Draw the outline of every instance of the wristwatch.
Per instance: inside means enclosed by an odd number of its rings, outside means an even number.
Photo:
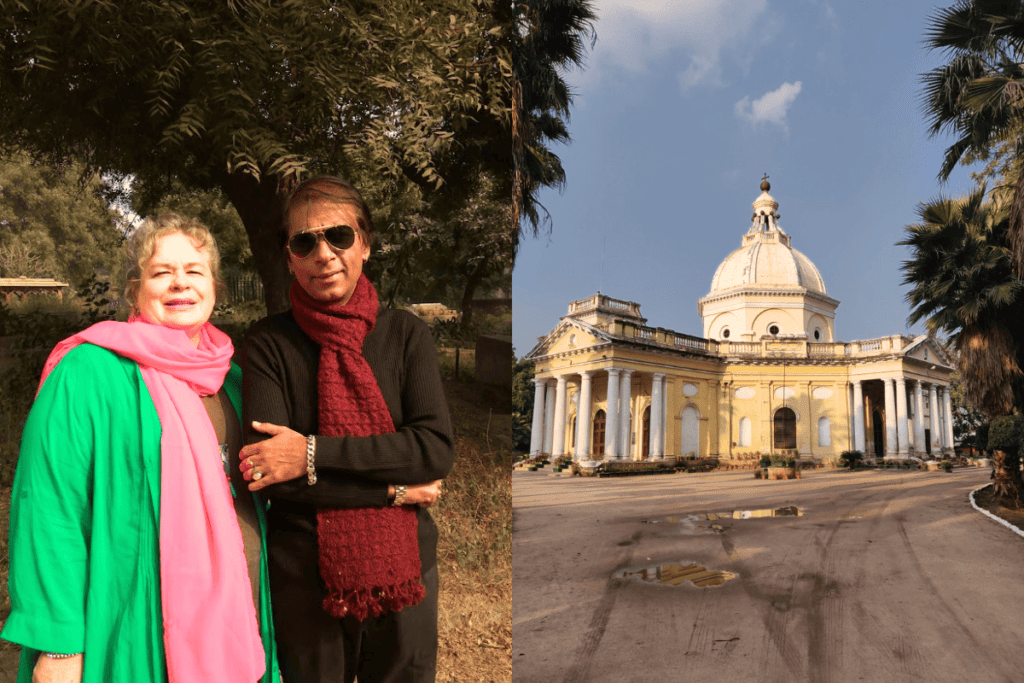
[[[403,485],[395,485],[395,495],[393,500],[391,503],[392,506],[400,506],[404,504],[407,493],[407,486]]]

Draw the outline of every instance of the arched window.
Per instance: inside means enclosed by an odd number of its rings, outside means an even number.
[[[740,419],[739,428],[739,447],[750,447],[752,439],[751,435],[752,425],[751,421],[749,417],[744,417]]]
[[[651,411],[650,406],[647,406],[643,414],[642,431],[642,456],[645,460],[650,454],[650,435]]]
[[[783,406],[776,413],[774,419],[774,449],[796,449],[796,416],[792,409]]]
[[[606,414],[604,410],[598,410],[594,418],[593,431],[593,437],[591,453],[595,456],[604,456],[606,423]]]
[[[826,417],[821,417],[818,421],[818,445],[824,447],[830,447],[830,420]]]

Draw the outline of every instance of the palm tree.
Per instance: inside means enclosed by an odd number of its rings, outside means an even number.
[[[1007,238],[1010,192],[995,192],[987,201],[985,185],[980,185],[974,192],[960,199],[938,199],[918,207],[921,223],[905,227],[908,237],[899,244],[912,248],[913,258],[903,263],[904,283],[912,286],[907,298],[912,307],[909,324],[924,320],[931,334],[945,331],[958,354],[958,368],[966,400],[989,418],[1010,414],[1016,406],[1024,405],[1024,349],[1015,341],[1024,337],[1024,298],[1021,294],[1022,283],[1014,268]],[[1009,461],[997,463],[997,490],[1016,505],[1020,502],[1021,480],[1019,467]]]
[[[514,219],[517,225],[525,217],[535,235],[544,223],[540,212],[547,212],[537,200],[537,192],[542,187],[563,188],[565,181],[565,173],[559,158],[547,146],[554,142],[568,143],[570,138],[566,125],[569,117],[572,94],[563,76],[565,70],[583,67],[585,46],[588,39],[592,47],[597,38],[592,25],[597,19],[591,0],[528,0],[515,3],[513,67],[515,105],[513,109],[513,153],[515,162],[513,203]]]
[[[948,63],[923,75],[923,105],[929,121],[931,136],[943,133],[956,135],[956,141],[946,151],[939,177],[944,182],[964,157],[985,158],[992,147],[1009,142],[1015,156],[1024,153],[1023,117],[1024,88],[1024,4],[1018,0],[963,0],[952,7],[939,9],[930,17],[925,42],[930,49],[943,50],[949,57]],[[1017,272],[1024,272],[1024,165],[1018,170],[1012,202],[1009,208],[1009,240]]]

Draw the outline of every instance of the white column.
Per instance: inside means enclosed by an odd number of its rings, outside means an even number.
[[[622,376],[619,381],[619,453],[624,460],[628,460],[630,456],[629,447],[629,435],[632,428],[629,418],[629,409],[632,404],[633,372],[632,370],[622,370]]]
[[[667,445],[667,434],[669,422],[668,411],[669,396],[668,389],[668,381],[667,374],[662,377],[663,390],[662,391],[662,398],[663,408],[661,424],[661,432],[662,456],[667,455],[668,446]]]
[[[554,427],[553,431],[552,456],[557,458],[565,453],[565,433],[567,389],[567,377],[563,375],[556,378],[556,389],[555,408],[553,420]]]
[[[555,406],[556,388],[554,384],[547,382],[547,388],[545,406],[545,417],[544,440],[542,448],[543,453],[549,455],[552,453],[552,446]]]
[[[546,379],[535,378],[535,399],[533,413],[533,421],[531,431],[531,437],[530,456],[540,455],[543,446],[545,409],[544,407],[546,391]]]
[[[906,380],[903,376],[896,378],[896,401],[897,417],[898,439],[898,453],[901,458],[907,457],[909,453],[909,431],[907,403]]]
[[[605,449],[606,459],[619,459],[620,455],[618,434],[620,410],[618,405],[620,384],[619,375],[620,370],[616,368],[608,368],[607,399]]]
[[[590,434],[591,426],[591,382],[593,371],[580,371],[581,383],[579,403],[577,409],[577,426],[575,460],[589,459],[592,435]]]
[[[955,446],[953,431],[953,421],[950,390],[948,386],[943,390],[944,398],[944,404],[946,420],[946,430],[944,434],[947,446],[951,454],[954,452]]]
[[[923,455],[925,448],[923,386],[921,380],[916,380],[914,384],[915,417],[914,421],[915,427],[915,442],[914,447],[915,453]]]
[[[864,412],[863,391],[861,381],[858,380],[853,382],[854,388],[854,435],[855,449],[863,453],[865,449],[864,418]]]
[[[661,423],[664,415],[663,400],[663,388],[662,379],[665,375],[661,373],[653,373],[652,380],[651,417],[649,454],[651,459],[660,459],[663,455],[663,443],[661,439],[663,432]]]
[[[896,442],[897,436],[896,417],[895,398],[893,380],[889,378],[884,378],[885,416],[886,429],[885,430],[885,437],[886,441],[884,451],[885,457],[893,457],[897,454]]]
[[[941,440],[939,424],[938,406],[937,389],[934,383],[929,386],[930,435],[933,454],[941,451]]]

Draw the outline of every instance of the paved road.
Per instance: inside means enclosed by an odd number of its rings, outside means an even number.
[[[1024,539],[971,509],[967,493],[989,481],[987,468],[940,472],[812,472],[795,481],[755,481],[749,472],[585,479],[516,471],[513,481],[513,680],[517,683],[617,683],[663,681],[789,683],[903,682],[1018,683],[1024,680]],[[734,518],[733,512],[780,508],[795,505],[801,516]],[[686,577],[714,578],[717,570],[735,575],[717,586],[700,588]]]

